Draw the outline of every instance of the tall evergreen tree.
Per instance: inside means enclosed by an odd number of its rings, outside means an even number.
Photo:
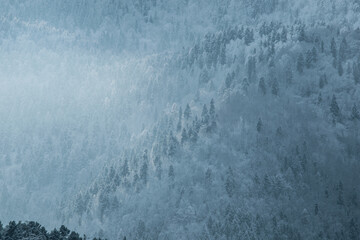
[[[140,172],[140,179],[142,180],[143,184],[145,184],[146,186],[148,179],[148,166],[146,162],[144,162],[141,167]]]
[[[191,116],[191,110],[189,104],[187,104],[185,109],[184,112],[184,117],[186,120],[190,120],[189,119]]]
[[[121,176],[124,177],[128,176],[130,174],[129,170],[128,161],[129,160],[125,159],[124,164],[122,166],[121,172]]]
[[[235,191],[235,181],[233,172],[231,167],[229,167],[226,174],[225,187],[225,189],[229,197],[232,197],[234,195]]]
[[[287,40],[287,31],[286,27],[284,27],[282,29],[281,36],[281,40],[284,44]]]
[[[330,47],[331,53],[333,57],[333,58],[337,59],[337,50],[336,43],[334,38],[333,37],[331,41],[331,45]]]
[[[252,29],[250,30],[248,27],[245,31],[245,33],[244,40],[246,45],[248,45],[254,41],[254,33]]]
[[[353,73],[353,77],[355,82],[355,84],[359,84],[360,82],[360,64],[358,63],[354,63],[353,66],[353,70],[352,68]]]
[[[345,37],[342,40],[342,41],[339,48],[339,61],[343,62],[344,61],[346,60],[348,52],[348,45],[346,40]]]
[[[258,88],[260,92],[264,95],[266,95],[266,86],[265,81],[263,77],[261,77],[259,83]]]
[[[177,133],[178,131],[179,133],[182,128],[182,109],[180,106],[179,110],[178,121],[176,131],[177,129]]]
[[[278,96],[279,92],[279,84],[276,78],[272,81],[271,91],[273,95]]]
[[[184,144],[188,139],[188,134],[185,128],[183,128],[181,135],[181,144]]]
[[[297,59],[297,70],[300,74],[303,73],[304,65],[304,58],[302,53],[300,53]]]
[[[257,127],[256,125],[257,132],[261,132],[262,130],[263,125],[262,122],[261,118],[259,118],[258,120]]]
[[[337,67],[338,71],[339,76],[342,76],[344,72],[342,64],[342,63],[339,59],[338,64],[338,69]]]
[[[335,122],[339,121],[341,117],[340,109],[338,105],[337,100],[335,95],[333,95],[332,100],[330,106],[330,110],[332,114],[333,120]]]
[[[201,117],[202,124],[207,126],[209,122],[209,116],[208,109],[205,103],[203,106]]]
[[[359,112],[357,108],[357,106],[355,103],[352,108],[351,116],[351,120],[360,120],[360,116]]]
[[[310,68],[312,66],[313,58],[312,52],[309,50],[306,52],[306,58],[305,62],[306,68]]]
[[[318,56],[317,51],[315,47],[313,47],[311,51],[312,56],[312,60],[315,64],[317,62],[318,58]]]

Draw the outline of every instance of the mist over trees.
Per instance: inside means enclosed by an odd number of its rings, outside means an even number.
[[[10,224],[0,227],[0,239],[86,239],[127,239],[360,239],[359,182],[360,158],[360,2],[353,0],[239,0],[220,1],[140,0],[135,1],[91,0],[67,1],[33,0],[15,1],[3,0],[0,11],[0,220]],[[61,226],[60,230],[46,231]]]

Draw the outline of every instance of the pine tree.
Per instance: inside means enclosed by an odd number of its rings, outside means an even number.
[[[256,78],[256,58],[254,57],[249,57],[247,63],[247,76],[250,82],[254,82],[254,81]],[[234,76],[233,79],[235,76],[234,74]]]
[[[318,104],[321,104],[322,100],[322,96],[321,91],[318,96]]]
[[[235,187],[235,181],[232,169],[233,168],[229,167],[227,172],[226,175],[225,189],[229,197],[232,197],[234,195]]]
[[[210,123],[208,127],[207,128],[207,132],[211,132],[215,130],[217,126],[216,121],[215,104],[213,99],[211,99],[210,104],[209,115],[209,119]]]
[[[213,97],[210,102],[210,107],[209,112],[210,120],[214,120],[215,118],[215,105]]]
[[[299,33],[298,40],[301,42],[306,40],[305,30],[305,26],[301,26],[299,30]]]
[[[188,136],[187,132],[185,128],[183,128],[181,136],[181,144],[183,144],[188,140]]]
[[[300,53],[297,60],[297,70],[300,74],[303,73],[304,65],[304,59],[303,54]]]
[[[145,161],[141,167],[140,172],[140,178],[145,185],[147,184],[148,176],[148,166],[146,162]]]
[[[341,116],[340,109],[337,102],[335,95],[333,95],[330,107],[331,114],[332,112],[333,120],[334,122],[339,121]]]
[[[130,174],[129,170],[128,161],[126,158],[125,160],[121,170],[121,176],[124,177],[128,176]]]
[[[176,128],[177,132],[181,132],[180,131],[182,128],[182,109],[180,106],[178,119],[177,130]]]
[[[360,235],[360,229],[357,223],[357,219],[351,218],[349,225],[348,236],[349,234],[349,240],[358,240]]]
[[[189,119],[191,116],[191,110],[189,104],[187,104],[184,112],[184,117],[186,120],[190,120]]]
[[[260,92],[264,95],[266,95],[266,86],[265,81],[263,77],[261,77],[259,83],[258,88]]]
[[[286,27],[284,27],[282,28],[281,37],[281,41],[285,43],[287,40],[287,31]]]
[[[161,160],[159,156],[156,156],[154,160],[155,169],[156,177],[160,180],[161,180],[162,174],[162,164]]]
[[[353,76],[355,83],[355,84],[359,84],[360,82],[360,64],[354,63],[353,66]]]
[[[207,187],[211,186],[213,180],[212,177],[212,172],[210,168],[208,168],[205,174],[205,184]]]
[[[261,117],[260,119],[259,117],[258,122],[256,128],[258,133],[259,131],[259,134],[262,130],[263,125],[262,122]]]
[[[226,45],[224,44],[222,44],[220,50],[220,63],[221,65],[225,65],[226,63]]]
[[[291,66],[292,65],[288,65],[286,68],[285,73],[286,83],[288,86],[292,84],[293,80],[293,72]]]
[[[312,53],[309,49],[306,53],[306,60],[305,62],[306,68],[310,68],[312,65],[313,60],[312,57]]]
[[[352,108],[351,119],[352,120],[360,120],[360,116],[359,112],[357,108],[357,106],[355,103]]]
[[[178,142],[174,135],[172,131],[170,131],[168,138],[168,149],[167,153],[170,157],[174,155],[176,151]]]
[[[277,80],[278,79],[274,79],[272,82],[271,91],[273,95],[277,96],[279,93],[279,84]]]
[[[331,49],[331,53],[333,57],[333,58],[337,59],[337,50],[336,43],[334,38],[332,38],[331,43],[331,47],[330,51]]]
[[[345,38],[343,38],[341,44],[340,43],[339,54],[339,61],[343,62],[344,61],[345,61],[347,56],[348,50],[348,46],[347,42]]]
[[[169,167],[168,174],[168,178],[171,180],[169,181],[174,181],[175,175],[174,169],[173,165],[170,165]]]
[[[342,76],[344,71],[343,68],[342,63],[339,59],[338,64],[338,72],[339,76]]]
[[[343,192],[343,185],[341,181],[340,180],[338,187],[338,193],[337,204],[340,205],[344,205]]]
[[[207,126],[209,122],[209,118],[208,109],[205,103],[203,106],[201,117],[201,120],[203,125]]]
[[[318,56],[317,51],[315,47],[313,47],[311,51],[312,55],[312,61],[316,63],[318,59]]]
[[[254,41],[254,34],[252,29],[251,31],[248,27],[245,31],[245,33],[244,40],[246,45],[248,45]]]
[[[324,74],[320,76],[319,81],[319,88],[322,89],[327,83],[327,78],[325,74]]]

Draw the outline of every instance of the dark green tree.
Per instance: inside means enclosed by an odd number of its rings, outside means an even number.
[[[302,53],[300,53],[297,59],[297,70],[300,74],[303,73],[304,65],[304,58]]]
[[[187,104],[185,109],[184,112],[184,117],[186,120],[190,120],[189,119],[191,116],[191,110],[189,104]]]
[[[357,108],[357,106],[355,103],[352,108],[351,116],[351,120],[360,120],[360,116],[359,112]]]
[[[262,77],[261,76],[259,83],[258,88],[260,92],[264,95],[266,95],[266,88],[265,79]]]
[[[337,100],[335,95],[333,95],[332,100],[330,106],[330,111],[332,115],[334,123],[335,122],[341,121],[340,120],[341,116],[340,109],[338,105]]]

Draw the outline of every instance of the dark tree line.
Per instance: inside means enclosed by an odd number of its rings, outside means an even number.
[[[21,221],[17,223],[14,221],[10,221],[8,225],[4,226],[0,221],[0,240],[22,240],[29,239],[64,240],[84,240],[88,239],[85,234],[82,238],[76,231],[71,231],[63,225],[59,229],[55,229],[49,232],[42,226],[38,223],[33,221],[23,223]],[[93,240],[101,240],[101,238],[93,238]]]

